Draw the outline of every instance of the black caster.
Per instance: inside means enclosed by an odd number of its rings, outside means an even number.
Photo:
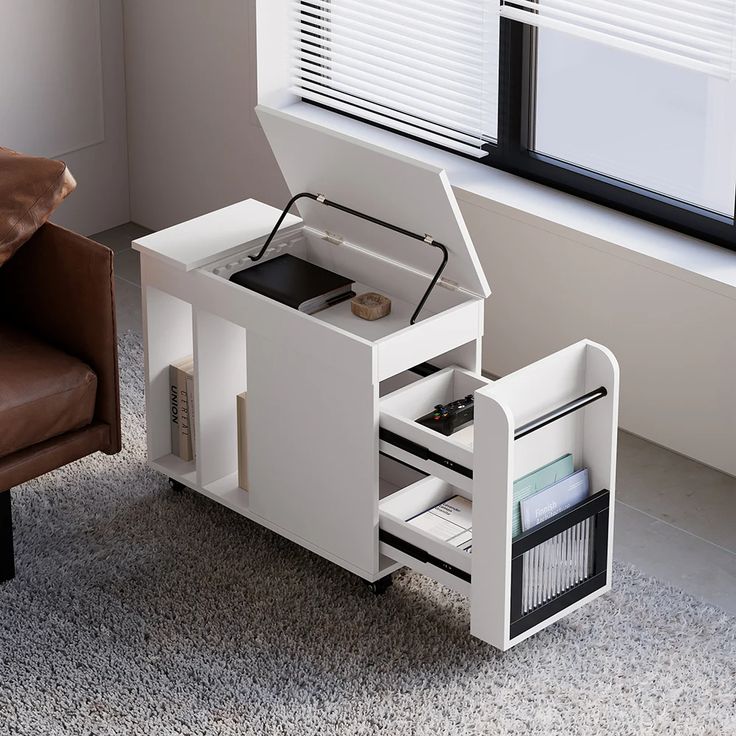
[[[180,482],[172,478],[169,478],[169,485],[172,490],[177,493],[183,492],[185,486]]]
[[[383,595],[393,583],[392,576],[388,575],[373,582],[368,582],[367,585],[369,591],[376,595]]]

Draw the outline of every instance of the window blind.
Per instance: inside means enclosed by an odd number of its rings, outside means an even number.
[[[496,138],[499,6],[496,0],[373,0],[292,0],[294,19],[294,92],[304,98],[406,134],[476,157],[484,157],[483,144]]]
[[[668,62],[677,64],[722,78],[733,79],[736,69],[734,65],[736,28],[736,0],[501,0],[501,16],[536,26],[554,29]]]

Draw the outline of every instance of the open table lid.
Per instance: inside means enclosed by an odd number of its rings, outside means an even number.
[[[427,235],[446,246],[449,258],[441,281],[456,285],[477,296],[487,297],[491,292],[445,171],[429,164],[407,157],[297,118],[284,112],[258,105],[256,111],[290,190],[294,194],[309,192],[418,234]],[[441,259],[439,251],[420,242],[311,200],[303,199],[297,204],[305,225],[361,246],[382,257],[405,265],[430,276],[436,272]]]

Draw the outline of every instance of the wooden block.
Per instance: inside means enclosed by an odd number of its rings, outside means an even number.
[[[379,319],[388,315],[391,310],[391,302],[389,298],[375,292],[368,292],[352,298],[351,305],[352,313],[363,319],[371,321]]]
[[[236,396],[237,406],[237,431],[238,453],[238,486],[246,491],[248,489],[247,466],[247,442],[246,419],[246,401],[247,391]]]

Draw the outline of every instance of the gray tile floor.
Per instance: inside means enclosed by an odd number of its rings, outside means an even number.
[[[736,615],[736,479],[622,431],[619,440],[615,550],[616,559],[633,564],[644,572],[720,607]],[[148,233],[145,228],[130,223],[91,237],[115,250],[116,290],[119,330],[141,331],[141,298],[138,254],[130,249],[131,240]]]

